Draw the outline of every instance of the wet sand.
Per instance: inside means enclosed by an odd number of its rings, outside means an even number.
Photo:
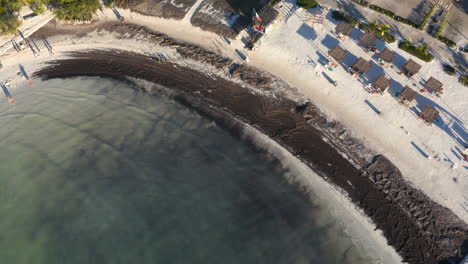
[[[298,106],[295,102],[284,97],[276,98],[254,93],[248,89],[228,80],[210,77],[191,69],[182,67],[168,62],[157,62],[143,55],[125,52],[101,51],[86,51],[72,54],[72,58],[53,62],[47,67],[37,72],[36,75],[45,78],[61,78],[73,76],[102,76],[123,79],[127,76],[146,80],[163,86],[178,93],[177,99],[206,114],[232,129],[230,122],[225,122],[232,116],[256,128],[283,146],[302,160],[323,177],[347,192],[352,201],[360,207],[377,225],[389,242],[407,263],[443,263],[444,258],[463,254],[459,247],[464,243],[464,251],[468,245],[465,239],[468,232],[465,226],[459,222],[453,223],[454,229],[442,230],[435,224],[429,229],[421,227],[411,214],[400,203],[396,197],[390,197],[385,189],[375,183],[378,176],[386,173],[391,176],[395,176],[396,167],[383,157],[377,158],[373,167],[358,169],[327,142],[323,141],[323,135],[303,115],[308,106]],[[427,202],[429,208],[434,202],[421,200],[421,204]],[[308,116],[314,116],[313,111],[308,111]],[[406,188],[413,192],[410,186],[402,186]]]

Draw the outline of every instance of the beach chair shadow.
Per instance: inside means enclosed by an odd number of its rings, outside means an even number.
[[[427,158],[430,156],[425,152],[413,141],[411,141],[411,145],[422,155],[426,158]]]
[[[328,60],[321,52],[317,50],[316,53],[317,54],[319,58],[318,58],[317,62],[323,66],[327,65],[329,61]]]
[[[381,111],[369,101],[367,99],[363,101],[377,114],[380,115],[381,113]]]

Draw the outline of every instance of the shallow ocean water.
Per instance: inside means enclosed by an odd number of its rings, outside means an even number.
[[[381,252],[372,247],[372,238],[353,232],[355,228],[339,213],[346,210],[321,194],[315,193],[304,194],[294,181],[296,170],[282,167],[269,156],[215,124],[212,120],[202,116],[157,91],[150,95],[131,83],[93,77],[37,81],[31,86],[18,87],[12,93],[16,101],[14,105],[0,101],[0,263],[18,264],[23,263],[47,264],[158,263],[298,263],[379,263]]]

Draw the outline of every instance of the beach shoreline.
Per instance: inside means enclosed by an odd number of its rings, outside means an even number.
[[[184,95],[176,98],[194,108],[193,99],[198,100],[199,109],[208,107],[213,112],[223,113],[218,121],[227,116],[232,116],[257,129],[284,147],[328,181],[344,192],[371,219],[401,256],[409,263],[439,263],[444,257],[455,256],[460,257],[467,253],[468,243],[462,239],[468,235],[467,226],[449,210],[431,201],[416,185],[406,181],[394,164],[369,146],[361,143],[339,123],[329,119],[316,107],[299,96],[295,98],[294,87],[283,89],[274,88],[281,80],[248,66],[238,66],[235,71],[228,72],[228,68],[235,62],[235,58],[209,51],[202,45],[193,45],[201,40],[187,42],[189,35],[179,41],[187,29],[181,28],[175,33],[176,39],[165,34],[153,31],[139,24],[122,24],[104,20],[96,24],[73,27],[69,25],[60,30],[47,26],[32,36],[38,38],[43,34],[53,38],[52,45],[67,55],[41,61],[37,75],[44,78],[61,78],[86,75],[124,79],[128,76],[160,84]],[[120,45],[119,40],[129,44],[137,44],[133,53],[133,46]],[[112,40],[97,41],[112,34]],[[136,15],[135,21],[144,19]],[[189,96],[192,100],[186,101]]]
[[[376,161],[385,163],[374,171],[359,170],[323,139],[322,133],[309,124],[300,105],[284,97],[276,98],[254,93],[230,81],[202,74],[194,70],[167,62],[156,61],[148,56],[120,51],[100,51],[96,50],[71,54],[71,58],[54,61],[48,66],[38,71],[36,75],[42,78],[61,78],[86,75],[119,78],[126,76],[141,79],[161,85],[201,101],[216,111],[226,113],[257,129],[277,142],[303,161],[326,180],[346,191],[352,201],[359,206],[384,234],[388,241],[408,263],[438,263],[460,250],[452,247],[456,239],[461,247],[461,240],[468,231],[464,228],[462,221],[451,223],[450,227],[461,226],[456,230],[438,230],[443,223],[430,227],[431,232],[424,232],[406,211],[398,201],[393,199],[367,177],[366,173],[371,174],[383,166],[389,166],[393,172],[399,170],[386,159],[377,157]],[[439,236],[432,237],[428,234],[436,231],[443,236],[452,236],[452,245],[437,245]],[[441,220],[442,217],[457,218],[446,209],[446,215],[437,215],[441,211],[436,209],[429,218]],[[411,186],[402,186],[410,189],[412,193]],[[308,115],[315,115],[312,110]],[[451,247],[452,253],[446,252]],[[190,103],[181,97],[180,100]]]

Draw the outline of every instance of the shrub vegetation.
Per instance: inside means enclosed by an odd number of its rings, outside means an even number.
[[[396,38],[390,33],[389,32],[389,26],[384,24],[378,25],[377,25],[376,21],[371,21],[369,24],[365,23],[361,23],[359,24],[359,28],[367,32],[372,32],[378,38],[383,40],[388,43],[392,43],[396,41]]]
[[[443,67],[444,72],[449,75],[452,76],[455,74],[455,69],[451,66],[447,64],[444,64]]]
[[[297,5],[301,7],[306,9],[313,8],[317,7],[318,3],[316,0],[297,0]]]
[[[433,5],[428,13],[424,18],[423,22],[420,24],[419,28],[420,30],[424,30],[428,23],[430,19],[434,13],[437,6],[438,5]]]
[[[49,3],[53,6],[56,17],[63,20],[91,20],[94,16],[100,4],[99,0],[49,0]]]
[[[443,36],[439,36],[436,38],[450,47],[452,47],[452,48],[456,46],[456,43],[453,41]]]
[[[424,61],[428,62],[432,61],[433,57],[432,55],[427,52],[427,46],[423,44],[421,46],[417,47],[413,45],[410,41],[406,40],[399,43],[398,47],[403,50],[420,59]]]
[[[446,26],[448,22],[449,11],[447,11],[442,21],[435,34],[434,35],[435,38],[439,38],[440,34],[442,33]]]
[[[461,82],[464,86],[468,86],[468,75],[464,75],[462,76],[461,77],[459,81],[460,81],[460,84]]]
[[[19,11],[23,4],[22,0],[0,0],[0,35],[4,35],[12,33],[21,25],[21,20],[14,14]]]
[[[365,7],[368,7],[369,6],[369,2],[368,2],[365,0],[351,0],[354,2]]]
[[[358,24],[358,20],[357,20],[352,17],[347,15],[340,11],[334,10],[332,13],[332,18],[338,21],[344,21],[354,26],[357,26]]]

